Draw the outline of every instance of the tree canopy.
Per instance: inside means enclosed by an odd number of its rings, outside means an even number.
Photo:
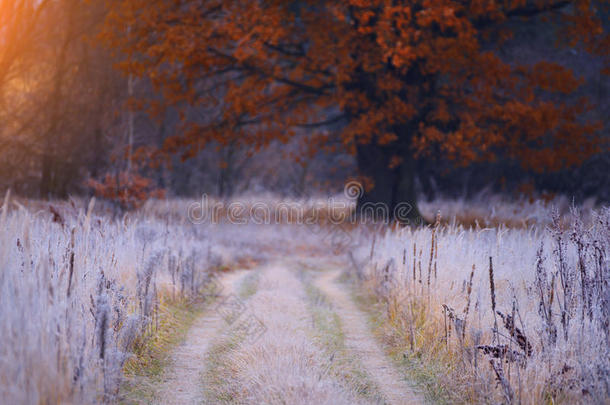
[[[183,123],[180,132],[166,141],[165,150],[189,157],[211,142],[222,144],[236,142],[261,147],[275,140],[287,140],[300,128],[310,132],[309,152],[344,148],[357,156],[361,176],[369,180],[370,199],[395,204],[401,201],[413,201],[412,156],[435,148],[461,164],[506,157],[520,162],[524,167],[535,170],[555,170],[578,163],[599,149],[600,124],[584,118],[590,106],[586,99],[564,97],[577,90],[582,80],[560,63],[545,59],[518,61],[504,59],[499,51],[512,37],[514,23],[537,23],[542,15],[552,19],[558,44],[605,57],[604,75],[608,73],[608,52],[610,41],[603,24],[607,3],[588,0],[333,0],[243,0],[225,1],[113,0],[103,36],[104,40],[125,55],[121,68],[133,75],[149,77],[163,98],[140,100],[138,105],[154,112],[169,106],[179,109]]]

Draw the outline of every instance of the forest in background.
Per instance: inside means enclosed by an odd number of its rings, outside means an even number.
[[[98,0],[53,0],[35,1],[21,0],[4,3],[0,16],[0,190],[13,189],[17,194],[35,198],[63,198],[69,195],[91,195],[90,179],[98,180],[125,172],[135,173],[152,182],[151,186],[165,190],[168,195],[195,196],[204,193],[225,197],[248,192],[306,193],[313,194],[340,191],[346,179],[358,175],[354,156],[343,152],[329,154],[322,151],[305,157],[305,146],[309,141],[309,133],[304,129],[287,141],[275,140],[257,154],[247,145],[229,142],[223,145],[212,143],[186,161],[175,155],[161,165],[149,165],[151,154],[180,129],[180,112],[171,108],[154,118],[137,108],[137,99],[163,98],[148,79],[125,74],[116,68],[124,57],[99,40],[111,3]],[[432,198],[440,196],[467,197],[487,188],[499,193],[558,193],[581,200],[592,196],[601,202],[610,200],[609,190],[610,154],[603,150],[577,167],[552,173],[527,171],[510,159],[459,166],[436,150],[417,159],[417,187],[420,198]],[[512,21],[515,37],[504,45],[501,56],[506,60],[524,64],[542,57],[565,64],[584,79],[584,84],[570,98],[586,96],[595,107],[588,115],[604,122],[603,138],[608,139],[607,125],[610,112],[608,77],[600,72],[605,58],[590,55],[574,47],[555,48],[554,23],[535,16],[536,21]],[[191,114],[206,114],[205,109],[193,108]],[[326,130],[333,132],[331,124]]]

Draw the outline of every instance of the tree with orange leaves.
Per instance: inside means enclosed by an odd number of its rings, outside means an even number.
[[[148,77],[163,96],[163,104],[151,100],[147,105],[152,111],[171,106],[182,111],[182,132],[166,141],[164,150],[190,156],[210,142],[247,144],[259,148],[276,139],[288,140],[299,127],[310,130],[310,147],[333,151],[343,147],[356,156],[359,172],[369,186],[358,202],[387,203],[392,213],[399,203],[411,203],[412,210],[399,220],[419,220],[414,187],[414,157],[435,145],[450,158],[462,164],[494,159],[500,155],[520,161],[526,169],[553,170],[576,164],[599,150],[599,124],[580,118],[590,107],[585,100],[570,103],[562,95],[573,93],[581,83],[572,71],[553,61],[526,64],[509,63],[501,58],[498,51],[511,36],[511,19],[529,20],[544,13],[556,20],[557,33],[565,44],[608,58],[609,38],[603,27],[604,2],[587,0],[330,0],[239,0],[227,1],[113,0],[103,38],[126,55],[122,68],[130,74]]]

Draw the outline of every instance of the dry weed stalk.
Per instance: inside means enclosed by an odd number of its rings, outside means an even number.
[[[466,306],[464,310],[464,324],[462,336],[462,340],[466,339],[465,338],[467,322],[468,315],[469,315],[471,299],[472,287],[473,280],[475,269],[475,265],[473,264],[469,279],[469,281],[467,287],[467,301]]]
[[[489,260],[489,280],[490,292],[492,311],[494,318],[494,322],[493,331],[494,335],[493,339],[494,343],[498,340],[498,329],[496,313],[496,298],[494,278],[494,274],[492,257],[490,255]]]
[[[412,271],[413,287],[413,291],[415,294],[415,286],[417,281],[416,276],[416,255],[417,257],[416,248],[416,243],[414,243],[413,246],[413,262]]]

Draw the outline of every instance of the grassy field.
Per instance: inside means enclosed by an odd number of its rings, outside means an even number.
[[[610,211],[604,207],[570,213],[565,203],[555,213],[541,201],[509,205],[496,198],[488,206],[478,200],[472,203],[443,201],[422,204],[422,210],[433,224],[423,228],[347,226],[352,243],[342,252],[333,251],[328,238],[335,226],[322,214],[323,226],[313,229],[292,222],[284,208],[273,211],[281,221],[237,224],[224,212],[216,223],[196,223],[188,220],[189,201],[180,200],[150,202],[140,210],[117,217],[93,200],[50,203],[14,200],[6,196],[0,214],[0,396],[8,403],[89,403],[146,402],[151,394],[146,385],[156,384],[167,371],[173,349],[185,339],[193,322],[206,314],[206,303],[219,297],[213,288],[217,279],[232,270],[251,268],[235,292],[265,323],[268,332],[255,344],[227,338],[221,332],[212,343],[200,382],[207,396],[227,403],[282,402],[306,392],[318,403],[384,403],[376,377],[353,345],[345,340],[346,309],[316,289],[314,279],[334,265],[346,270],[340,286],[352,294],[364,320],[400,374],[415,385],[427,401],[454,403],[603,403],[608,401],[610,299],[608,257],[610,242]],[[327,212],[320,201],[289,201],[294,212]],[[247,396],[239,387],[254,380]],[[448,212],[447,217],[433,218],[438,208]],[[266,196],[272,207],[283,202]],[[251,206],[256,202],[250,197],[243,204]]]
[[[455,402],[558,403],[605,403],[609,398],[608,375],[610,364],[610,308],[608,258],[610,235],[610,211],[606,209],[588,214],[588,223],[582,222],[583,215],[575,211],[568,216],[550,213],[548,225],[537,223],[527,228],[489,227],[466,228],[456,224],[442,225],[440,220],[430,228],[385,230],[363,239],[360,249],[354,253],[353,274],[358,286],[376,305],[376,329],[384,340],[389,351],[400,357],[436,391]]]

